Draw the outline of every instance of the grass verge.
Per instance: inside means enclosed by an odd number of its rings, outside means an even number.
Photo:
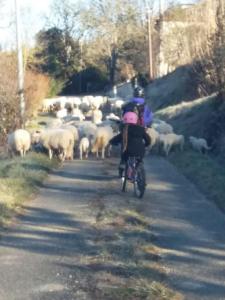
[[[16,157],[12,159],[1,160],[0,169],[0,226],[7,224],[10,218],[15,211],[21,206],[23,202],[31,197],[37,190],[38,186],[40,186],[43,180],[44,180],[51,169],[58,166],[58,162],[55,160],[50,161],[46,155],[34,153],[30,153],[24,158]]]
[[[188,150],[182,153],[171,153],[169,159],[185,176],[197,186],[202,193],[206,195],[209,199],[213,200],[222,211],[225,212],[225,170],[223,165],[220,165],[216,159],[208,155],[202,155],[190,150]]]
[[[160,249],[154,246],[152,242],[153,236],[151,230],[151,221],[149,217],[143,214],[146,209],[147,204],[119,194],[105,196],[91,203],[92,212],[95,212],[97,222],[93,224],[96,231],[95,241],[95,245],[98,249],[97,255],[82,258],[81,265],[86,267],[82,269],[92,272],[88,279],[88,291],[91,296],[91,299],[108,300],[179,300],[183,299],[182,295],[176,293],[165,285],[166,271],[162,266],[160,260]],[[101,218],[99,218],[99,210],[101,213]]]

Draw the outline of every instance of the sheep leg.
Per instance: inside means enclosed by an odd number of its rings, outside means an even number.
[[[80,160],[82,160],[82,149],[80,149]]]
[[[69,160],[73,160],[74,152],[74,150],[73,145],[69,145],[67,149],[63,151],[64,155],[64,158]]]
[[[165,144],[164,143],[163,148],[165,155],[167,155],[167,145]]]
[[[88,150],[86,150],[86,158],[88,158]]]
[[[49,158],[51,161],[53,154],[53,153],[51,149],[49,149]]]
[[[167,156],[168,156],[170,151],[172,147],[172,145],[169,145],[167,151]]]
[[[111,155],[112,145],[109,145],[108,148],[108,157],[112,156]]]
[[[60,155],[61,159],[61,161],[65,161],[66,155],[66,153],[64,149]]]
[[[20,149],[19,153],[20,151],[20,156],[23,157],[23,149]]]
[[[103,147],[102,150],[102,159],[105,159],[105,147]]]
[[[167,157],[168,155],[170,150],[170,146],[168,145],[166,145],[165,149],[165,153]]]

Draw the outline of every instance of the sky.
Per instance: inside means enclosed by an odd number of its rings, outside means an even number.
[[[34,34],[40,30],[44,26],[45,20],[43,16],[49,11],[50,4],[52,0],[17,0],[18,6],[20,9],[21,28],[23,33],[23,39],[28,40],[33,39]],[[9,48],[14,47],[15,43],[15,0],[0,0],[0,4],[3,3],[3,6],[0,6],[0,45],[4,48]]]
[[[50,12],[50,6],[53,0],[17,0],[18,5],[20,8],[21,29],[22,35],[22,40],[31,45],[34,41],[34,36],[39,30],[43,28],[46,22],[44,16]],[[10,49],[15,48],[16,41],[15,28],[15,0],[0,0],[0,46],[4,49]],[[192,3],[197,0],[179,0],[179,2],[184,3]],[[165,6],[172,0],[163,0]],[[76,0],[79,2],[84,2],[84,0]]]

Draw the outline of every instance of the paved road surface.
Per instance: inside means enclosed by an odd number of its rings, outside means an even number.
[[[82,162],[78,161],[68,162],[63,167],[52,174],[41,189],[39,196],[25,207],[23,214],[16,219],[10,229],[4,234],[0,240],[0,300],[50,300],[94,299],[89,297],[80,290],[76,291],[76,286],[71,287],[71,280],[74,284],[80,282],[82,275],[73,272],[72,265],[78,264],[83,254],[87,257],[98,254],[98,245],[94,242],[95,228],[89,225],[95,222],[96,215],[92,212],[90,203],[111,195],[115,201],[118,194],[117,179],[112,175],[115,169],[109,170],[110,164],[92,160]],[[187,300],[203,299],[212,300],[225,298],[225,217],[213,204],[208,201],[172,166],[162,158],[152,157],[145,162],[149,183],[145,197],[146,205],[145,215],[151,219],[151,229],[155,237],[155,242],[161,250],[162,263],[166,268],[168,275],[168,284],[176,290],[183,293]],[[110,168],[115,168],[112,163]],[[112,189],[106,188],[107,184]]]
[[[162,249],[162,257],[166,267],[167,267],[171,286],[186,295],[186,299],[190,300],[201,299],[214,300],[225,299],[225,216],[218,210],[216,206],[199,193],[193,185],[178,173],[176,169],[163,159],[159,158],[152,158],[148,165],[150,186],[152,229],[157,238],[157,243]]]

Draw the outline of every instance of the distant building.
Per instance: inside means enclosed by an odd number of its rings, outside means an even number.
[[[171,72],[179,66],[190,63],[196,53],[196,49],[199,45],[194,46],[194,42],[190,39],[194,35],[196,40],[201,38],[202,41],[214,31],[215,25],[215,12],[213,4],[213,0],[205,0],[193,5],[193,3],[187,4],[182,4],[175,7],[175,10],[169,9],[165,11],[161,21],[162,22],[159,31],[159,46],[156,55],[156,77],[161,77]],[[177,8],[182,10],[178,15],[177,13]],[[207,18],[207,22],[205,22],[206,16]]]

